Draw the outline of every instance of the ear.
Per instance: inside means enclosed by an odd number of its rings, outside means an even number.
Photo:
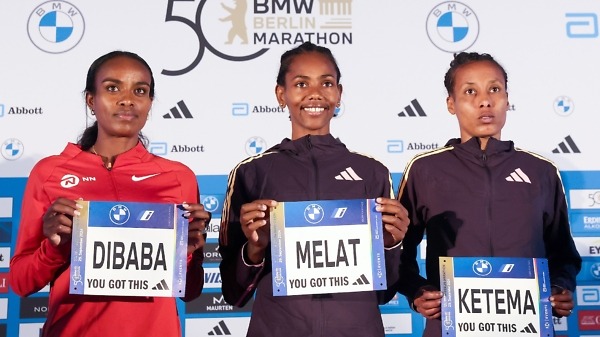
[[[448,96],[446,100],[447,108],[449,112],[453,115],[455,115],[454,104],[454,99],[450,96]]]
[[[90,110],[93,110],[94,101],[94,97],[91,93],[87,92],[86,93],[86,98],[85,96],[86,104]]]
[[[285,107],[286,103],[284,97],[284,87],[279,85],[276,85],[275,88],[275,92],[278,103],[281,107]]]
[[[340,100],[341,99],[341,95],[343,91],[343,87],[342,84],[338,84],[338,88],[340,96]]]

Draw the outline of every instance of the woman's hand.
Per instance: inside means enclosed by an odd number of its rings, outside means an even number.
[[[73,217],[80,214],[78,210],[83,207],[75,202],[77,201],[64,198],[58,198],[47,210],[43,217],[43,233],[49,240],[54,247],[62,246],[66,245],[70,242],[72,234]]]
[[[242,205],[240,213],[240,221],[242,230],[248,241],[246,249],[247,249],[247,255],[250,260],[249,262],[255,264],[261,263],[263,261],[265,254],[265,250],[270,240],[269,212],[269,208],[277,205],[277,201],[264,199],[262,200],[258,200]]]
[[[203,248],[205,244],[205,237],[206,229],[210,222],[212,217],[211,213],[205,210],[202,204],[188,204],[184,202],[182,205],[186,211],[184,217],[190,220],[188,230],[188,247],[187,251],[188,255],[199,249]]]
[[[377,205],[376,210],[382,213],[382,219],[384,230],[384,247],[393,247],[401,242],[404,237],[410,222],[408,218],[408,211],[402,206],[398,200],[388,198],[380,197],[376,199]]]

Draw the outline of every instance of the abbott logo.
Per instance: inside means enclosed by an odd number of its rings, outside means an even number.
[[[600,286],[577,286],[576,292],[577,296],[577,304],[584,306],[595,306],[600,305]]]
[[[170,113],[163,115],[163,118],[168,119],[174,118],[175,119],[183,119],[181,118],[189,119],[193,118],[192,114],[191,113],[183,100],[182,100],[177,103],[177,106],[170,109]]]
[[[232,106],[232,115],[235,116],[245,116],[249,115],[250,108],[248,103],[233,103]]]
[[[150,153],[155,154],[153,155],[163,156],[167,155],[168,151],[168,144],[165,142],[151,142],[149,145],[148,149]]]
[[[402,140],[387,140],[387,152],[390,153],[403,153],[404,151],[404,145]]]
[[[594,13],[566,13],[565,17],[569,19],[566,24],[566,31],[567,37],[572,38],[595,38],[599,36],[598,23],[598,16]]]

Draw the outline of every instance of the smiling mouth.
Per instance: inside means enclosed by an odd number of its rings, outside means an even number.
[[[311,114],[316,114],[321,113],[325,111],[325,108],[321,107],[306,107],[302,109]]]

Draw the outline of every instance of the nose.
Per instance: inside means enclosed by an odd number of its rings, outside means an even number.
[[[311,100],[322,100],[323,98],[323,96],[321,92],[321,87],[319,86],[313,86],[310,91],[308,97]]]
[[[491,101],[489,93],[485,92],[480,96],[480,101],[479,106],[480,108],[491,107]]]
[[[119,96],[118,104],[121,106],[133,106],[133,100],[132,93],[128,91],[124,91],[120,97]]]

